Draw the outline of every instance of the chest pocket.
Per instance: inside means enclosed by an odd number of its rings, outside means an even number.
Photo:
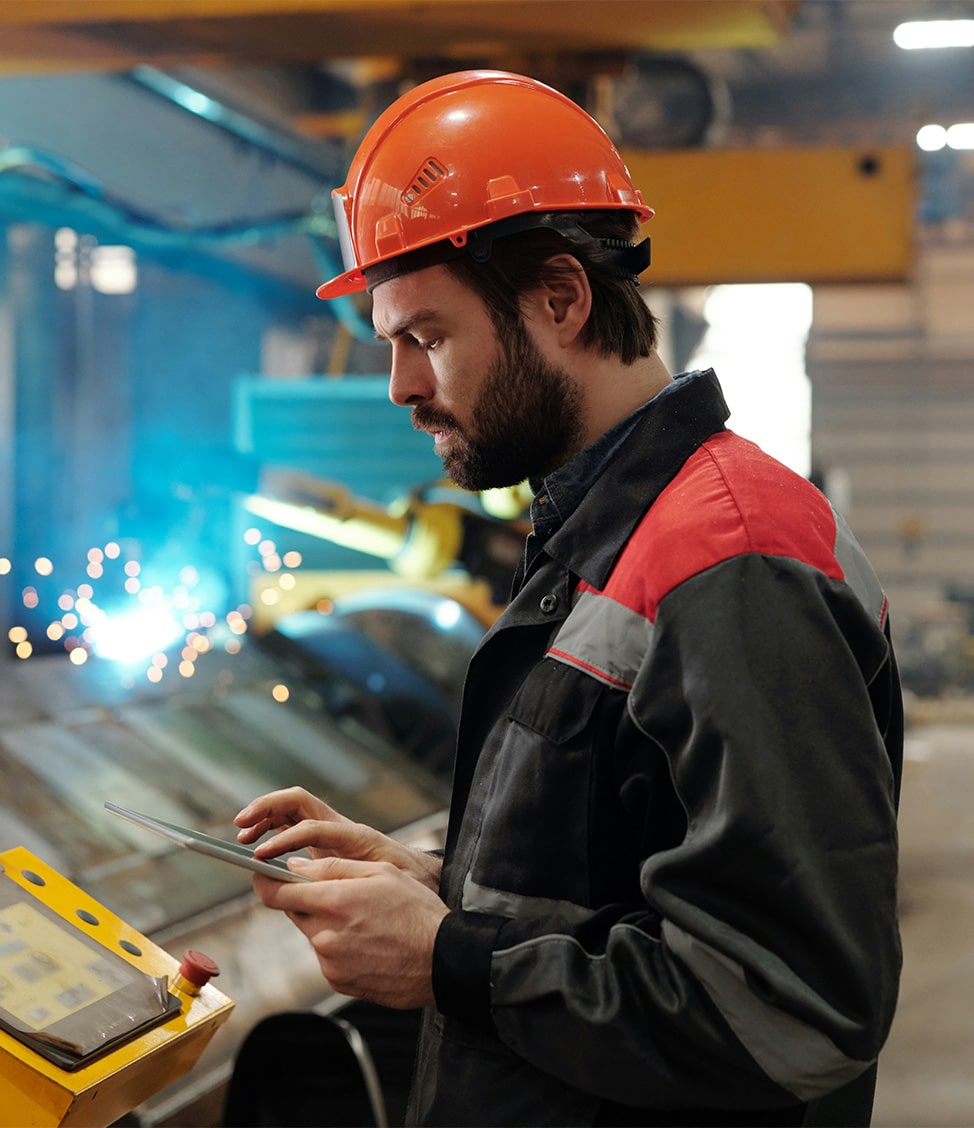
[[[571,741],[585,729],[602,697],[602,686],[559,661],[545,658],[534,671],[513,700],[508,719],[556,745],[561,745]]]
[[[476,884],[524,896],[568,901],[587,906],[592,893],[591,864],[593,825],[592,803],[599,777],[613,753],[614,733],[626,694],[609,688],[576,670],[552,659],[543,659],[531,672],[511,704],[506,718],[496,725],[478,764],[478,779],[471,796],[471,805],[479,807],[474,820],[465,819],[465,826],[476,826],[475,839],[469,840],[470,876]]]

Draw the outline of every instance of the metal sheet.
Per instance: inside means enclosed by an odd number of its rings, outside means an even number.
[[[242,804],[260,792],[297,783],[328,797],[346,814],[393,832],[422,836],[423,846],[441,842],[448,788],[382,738],[354,721],[330,714],[314,687],[303,683],[293,664],[247,637],[236,656],[216,648],[199,657],[192,680],[174,676],[157,685],[124,683],[113,664],[93,661],[78,669],[63,657],[43,656],[5,664],[4,690],[12,721],[0,734],[0,850],[24,845],[132,926],[178,957],[186,946],[204,951],[221,966],[220,986],[237,1001],[237,1010],[209,1047],[191,1077],[179,1081],[138,1109],[138,1122],[146,1126],[172,1116],[185,1124],[191,1102],[225,1082],[239,1043],[261,1016],[284,1008],[340,1008],[345,1001],[328,990],[306,938],[281,914],[267,912],[253,896],[249,872],[181,849],[107,814],[101,804],[108,798],[229,839],[235,834],[231,819]],[[272,689],[287,684],[292,691],[288,701],[274,700]]]

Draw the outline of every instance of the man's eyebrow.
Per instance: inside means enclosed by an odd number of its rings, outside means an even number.
[[[404,335],[419,325],[426,324],[436,319],[438,315],[434,309],[420,309],[405,316],[393,325],[388,333],[383,333],[375,328],[375,337],[379,340],[393,340]]]

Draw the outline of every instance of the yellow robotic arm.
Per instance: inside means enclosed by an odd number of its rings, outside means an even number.
[[[411,579],[430,579],[457,563],[496,588],[508,587],[528,529],[521,523],[475,513],[466,506],[446,501],[427,501],[415,493],[385,509],[375,502],[354,496],[342,484],[287,470],[264,470],[260,492],[249,496],[244,503],[248,511],[286,528],[294,529],[386,560],[396,573]],[[485,509],[507,516],[524,511],[524,494],[501,497],[501,491],[491,491],[492,497],[485,500]]]

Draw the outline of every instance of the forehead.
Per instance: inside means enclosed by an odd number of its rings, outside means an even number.
[[[392,278],[377,286],[373,293],[373,323],[378,337],[392,339],[415,325],[435,321],[446,325],[467,321],[472,317],[488,317],[478,295],[454,276],[445,265],[439,264],[420,271]]]

